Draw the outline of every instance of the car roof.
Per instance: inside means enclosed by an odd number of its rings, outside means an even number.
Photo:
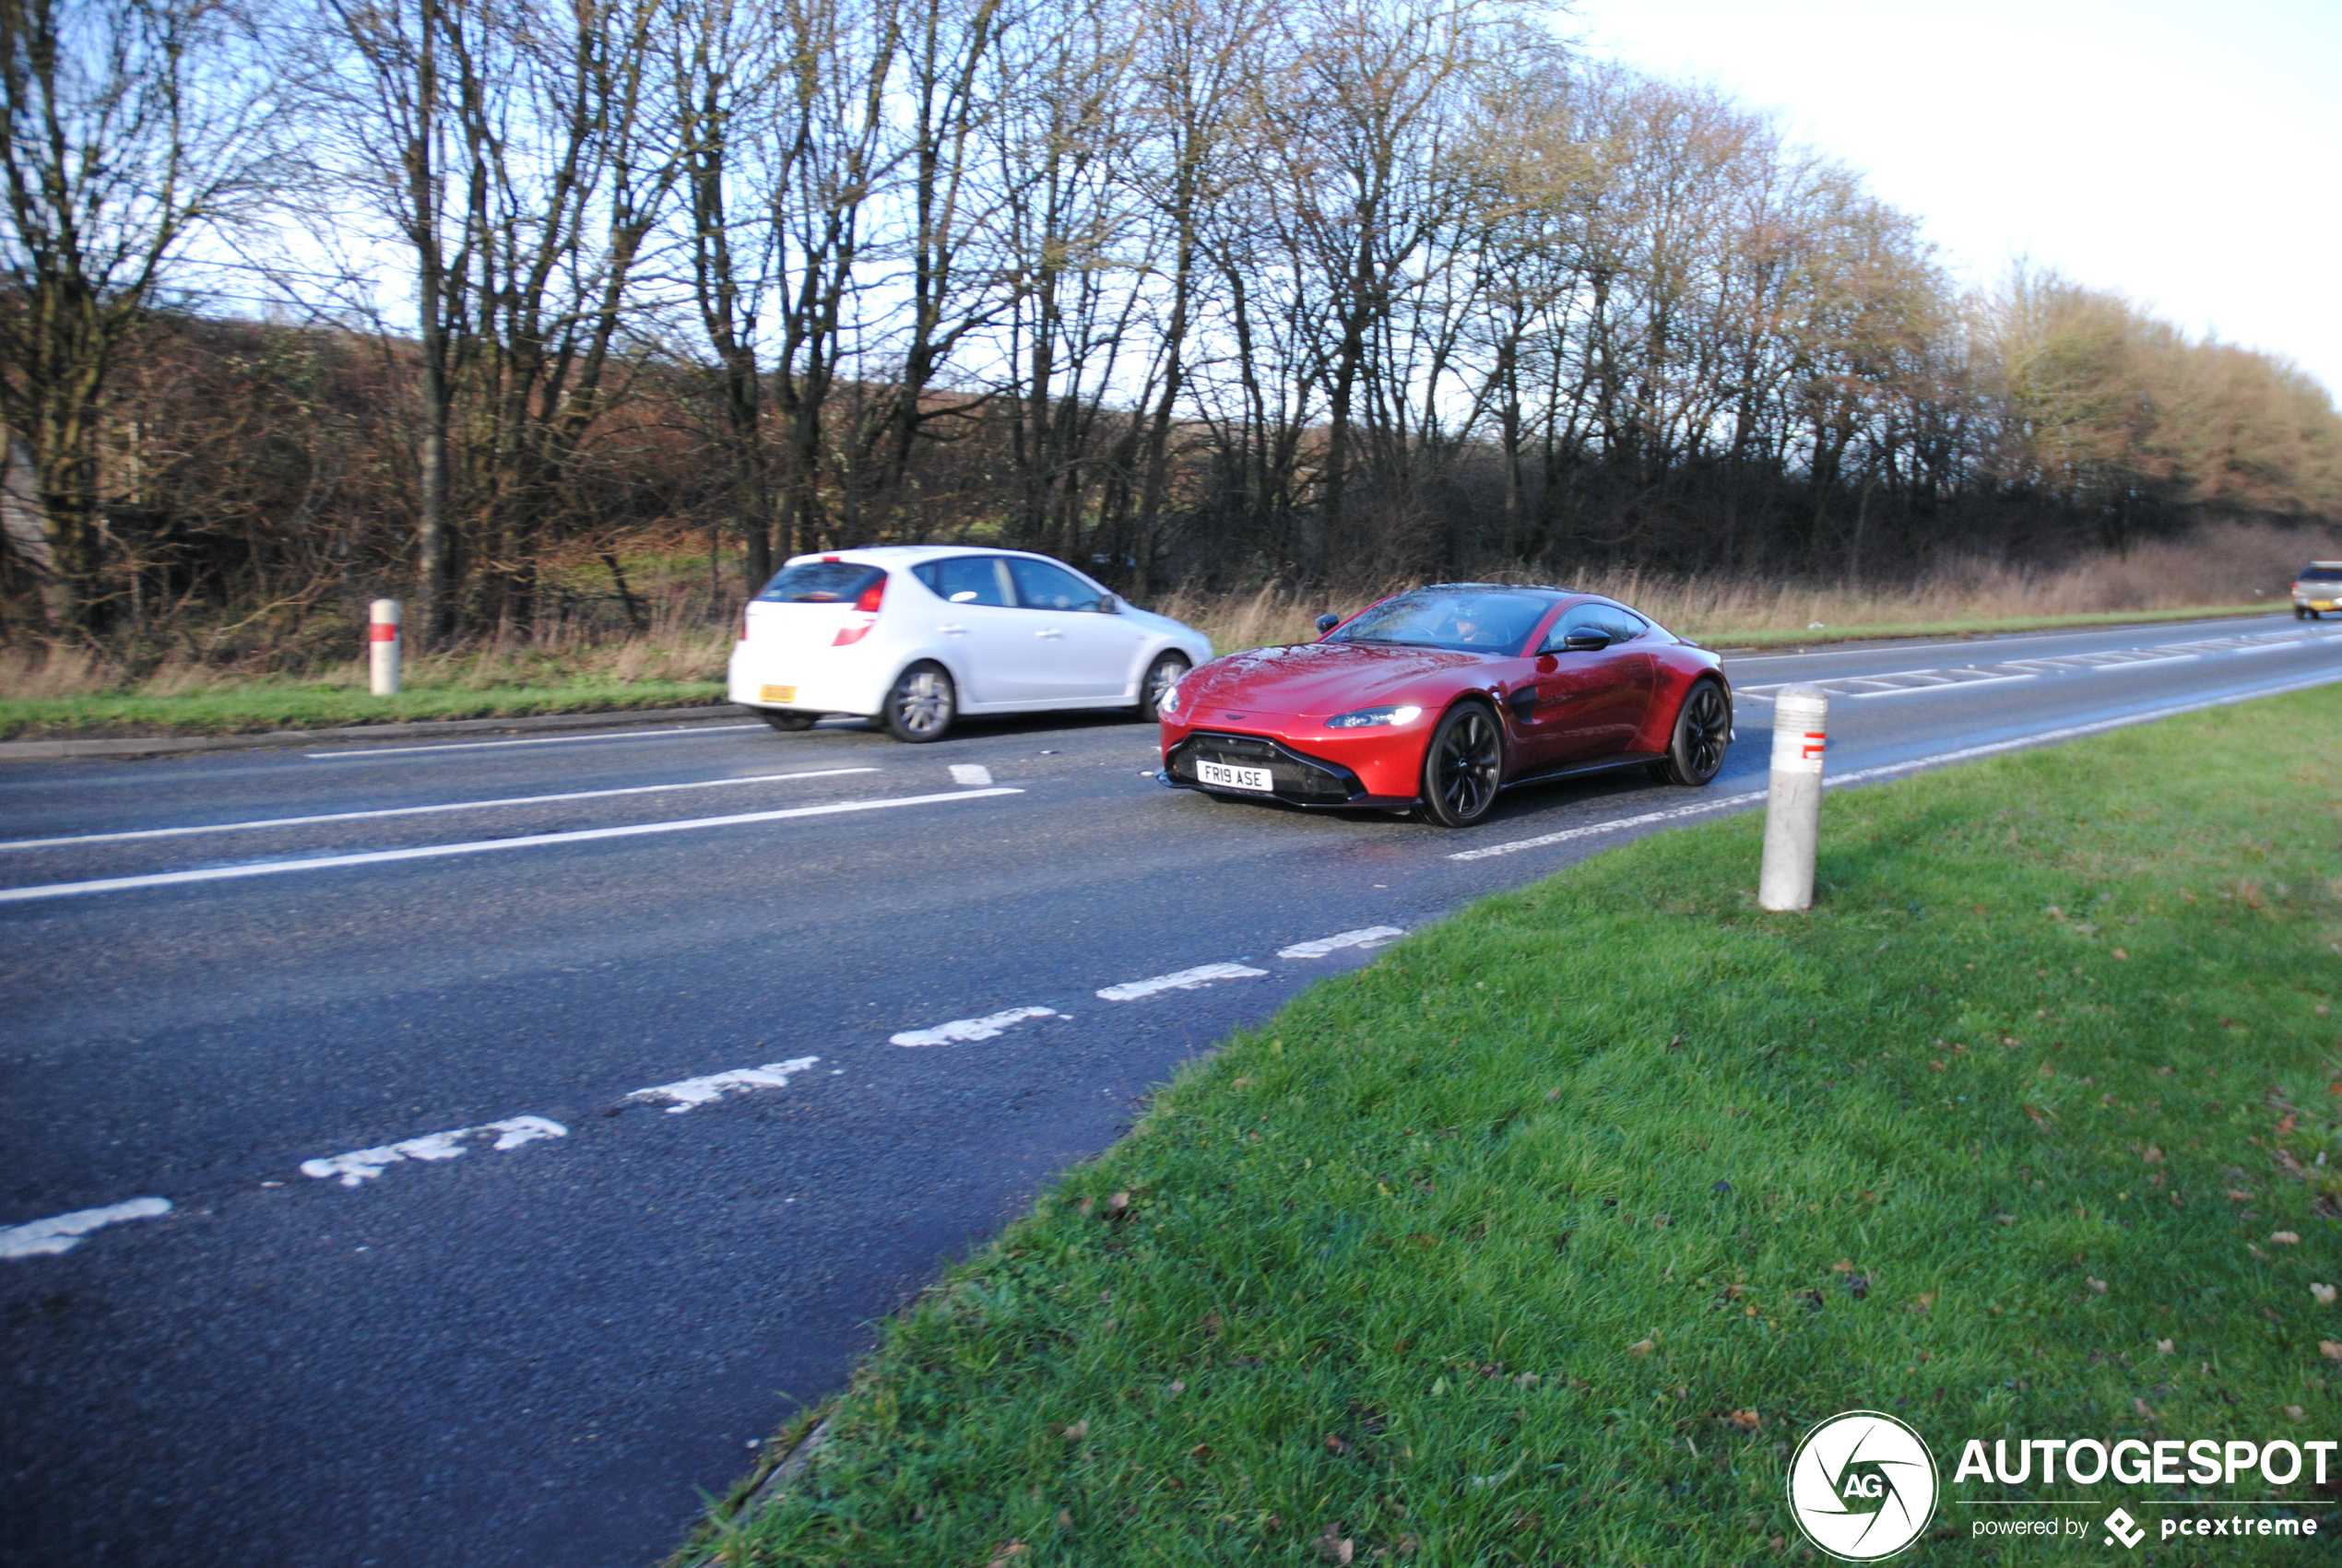
[[[788,559],[785,565],[828,560],[893,568],[912,566],[930,560],[972,554],[982,554],[1028,558],[1060,565],[1071,565],[1038,553],[982,545],[901,545],[856,547],[849,548],[808,552]]]
[[[2342,567],[2342,560],[2313,560],[2307,564],[2312,567]]]

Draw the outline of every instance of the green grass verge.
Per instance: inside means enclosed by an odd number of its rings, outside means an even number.
[[[1520,1564],[1740,1564],[1803,1554],[1781,1498],[1789,1448],[1811,1421],[1858,1406],[1901,1412],[1934,1443],[1946,1486],[1966,1437],[2342,1437],[2341,1367],[2320,1351],[2342,1320],[2311,1288],[2338,1279],[2335,1127],[2342,994],[2342,691],[2328,688],[1830,797],[1815,911],[1785,917],[1754,910],[1757,816],[1647,839],[1426,929],[1180,1073],[1126,1140],[1047,1194],[993,1244],[898,1316],[830,1415],[827,1444],[776,1505],[695,1538],[684,1560],[789,1564],[1326,1562]],[[1947,1507],[1909,1562],[2103,1562],[2100,1542],[1972,1542],[1969,1512]],[[2220,1541],[2165,1545],[2159,1562],[2312,1561],[2330,1544]],[[2149,1490],[2104,1484],[2070,1493],[2136,1505]],[[2342,1530],[2336,1487],[2307,1505]]]
[[[382,723],[684,706],[721,701],[724,687],[716,681],[606,681],[471,690],[455,687],[410,688],[389,699],[342,687],[254,683],[168,698],[121,695],[0,701],[0,739],[237,733],[273,729],[324,728]]]
[[[2094,612],[2051,616],[1958,619],[1933,621],[1748,631],[1720,631],[1684,632],[1717,648],[1768,648],[1814,646],[1842,643],[1949,636],[1981,636],[2029,631],[2219,619],[2285,612],[2289,607],[2287,601],[2261,601],[2238,605],[2196,607],[2183,609]]]

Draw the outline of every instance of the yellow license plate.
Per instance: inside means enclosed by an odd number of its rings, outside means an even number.
[[[777,685],[767,684],[760,686],[760,700],[766,702],[793,703],[797,699],[798,688],[792,685]]]

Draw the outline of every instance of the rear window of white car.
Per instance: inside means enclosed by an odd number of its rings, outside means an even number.
[[[948,602],[1007,607],[1012,604],[1002,558],[994,556],[965,556],[925,561],[912,568],[914,574],[939,597]]]
[[[2312,582],[2342,581],[2342,567],[2323,565],[2313,565],[2303,569],[2298,580]]]
[[[855,601],[869,589],[884,582],[884,569],[854,562],[819,560],[793,563],[777,573],[758,595],[758,602],[826,604]]]

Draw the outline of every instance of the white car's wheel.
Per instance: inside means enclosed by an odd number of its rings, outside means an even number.
[[[1183,654],[1175,652],[1160,654],[1150,666],[1142,681],[1137,715],[1141,722],[1159,721],[1161,701],[1175,685],[1189,672],[1191,666]]]
[[[951,676],[938,664],[923,661],[905,668],[887,695],[881,720],[893,737],[909,744],[935,741],[947,733],[956,714],[956,694]]]

